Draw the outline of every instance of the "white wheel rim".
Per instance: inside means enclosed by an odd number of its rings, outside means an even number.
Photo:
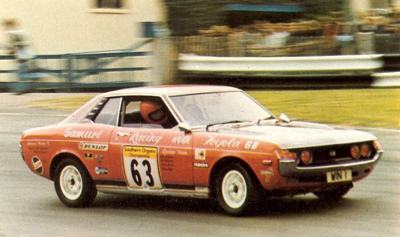
[[[76,167],[72,165],[67,165],[69,166],[64,167],[61,173],[59,178],[61,190],[65,197],[70,200],[77,200],[80,196],[82,192],[83,188],[83,186],[82,177],[79,171]]]
[[[229,207],[234,208],[240,208],[244,203],[246,199],[247,195],[247,185],[245,179],[241,173],[235,170],[230,170],[232,171],[227,172],[224,177],[222,183],[222,195],[225,202]]]

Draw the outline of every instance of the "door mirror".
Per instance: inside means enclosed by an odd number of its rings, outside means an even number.
[[[287,115],[283,113],[281,115],[280,113],[279,120],[281,122],[290,123],[291,121]]]
[[[186,133],[190,133],[191,131],[191,127],[186,123],[179,123],[178,126],[178,128],[182,131]]]

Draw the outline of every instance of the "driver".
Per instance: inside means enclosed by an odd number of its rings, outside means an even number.
[[[157,102],[148,100],[142,100],[140,104],[140,113],[144,121],[149,124],[157,124],[166,127],[168,122],[169,117],[166,109],[165,106],[163,106],[161,102]]]

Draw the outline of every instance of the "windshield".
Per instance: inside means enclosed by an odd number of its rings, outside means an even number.
[[[239,91],[234,92],[224,92],[200,94],[177,96],[170,97],[172,101],[186,122],[191,126],[201,126],[232,121],[232,122],[247,121],[255,121],[273,116],[270,112],[266,110],[244,93]]]

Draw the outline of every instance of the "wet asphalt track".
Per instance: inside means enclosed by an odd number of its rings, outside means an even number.
[[[292,198],[279,198],[270,200],[260,207],[259,212],[249,217],[230,217],[212,208],[210,202],[206,200],[121,196],[100,194],[92,207],[83,209],[70,209],[60,203],[55,193],[52,182],[33,174],[25,165],[19,155],[18,140],[20,133],[25,129],[53,123],[60,121],[64,117],[59,112],[24,108],[23,103],[36,95],[26,95],[19,97],[0,93],[0,236],[148,236],[311,236],[326,237],[337,236],[341,237],[352,236],[400,236],[400,131],[380,130],[370,131],[380,138],[385,150],[384,158],[368,178],[356,184],[352,191],[339,203],[323,203],[311,195],[299,196]]]

